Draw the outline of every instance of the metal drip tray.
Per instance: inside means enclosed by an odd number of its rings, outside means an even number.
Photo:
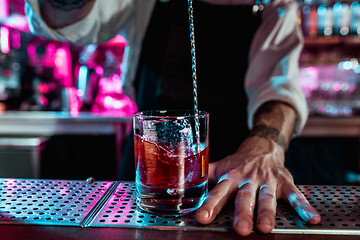
[[[299,186],[299,188],[322,217],[322,222],[317,225],[307,225],[285,202],[279,202],[276,219],[276,226],[273,233],[302,233],[325,234],[360,234],[360,188],[351,186]],[[232,210],[223,211],[211,224],[205,226],[198,224],[192,216],[186,216],[174,218],[166,218],[150,214],[136,208],[135,186],[131,183],[120,183],[116,190],[109,200],[90,225],[98,227],[103,226],[114,227],[146,228],[167,230],[168,229],[200,230],[211,231],[227,231],[232,228],[233,212]]]
[[[152,229],[170,230],[173,229],[194,230],[227,231],[232,225],[233,214],[232,211],[224,211],[212,224],[204,226],[197,223],[192,215],[188,215],[179,217],[163,217],[151,214],[137,208],[136,203],[136,198],[135,185],[132,183],[120,183],[116,190],[102,209],[97,215],[93,222],[89,226],[100,227],[104,226],[113,227],[143,228]]]
[[[229,231],[232,227],[233,213],[231,209],[225,210],[210,224],[205,226],[197,223],[192,215],[171,218],[154,215],[138,209],[136,205],[135,187],[133,182],[96,182],[88,186],[84,181],[49,180],[0,179],[0,224],[26,224],[57,225],[89,227],[141,228],[167,230]],[[309,201],[321,215],[322,219],[321,223],[317,225],[309,225],[302,221],[290,207],[283,202],[279,202],[274,233],[344,234],[360,235],[360,187],[352,186],[298,186],[305,195]]]
[[[53,180],[37,180],[15,179],[0,179],[0,224],[29,224],[52,225],[61,225],[78,226],[93,209],[112,184],[111,182],[96,182],[90,186],[86,186],[85,182],[79,181]]]
[[[325,234],[353,234],[360,235],[360,187],[356,186],[298,186],[309,202],[318,212],[321,216],[322,219],[320,223],[316,225],[310,225],[301,220],[291,208],[284,204],[279,204],[277,212],[276,223],[276,227],[273,232],[280,233],[302,233]]]

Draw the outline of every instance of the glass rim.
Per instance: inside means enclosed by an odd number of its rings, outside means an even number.
[[[196,117],[194,111],[195,110],[146,110],[144,111],[140,111],[133,114],[134,119],[135,118],[137,117],[146,118],[144,119],[149,118],[153,119],[156,118],[162,119],[164,118],[168,119],[187,118],[194,118]],[[208,117],[209,113],[205,111],[199,111],[198,117]]]

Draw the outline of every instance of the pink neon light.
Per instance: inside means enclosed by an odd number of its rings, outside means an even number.
[[[95,103],[92,108],[92,112],[95,113],[105,113],[118,116],[131,116],[137,111],[137,107],[136,105],[130,98],[123,94],[114,94],[112,95],[98,95],[96,98]]]
[[[56,47],[54,44],[50,44],[46,45],[45,53],[44,54],[41,61],[42,61],[42,65],[48,67],[54,67],[54,63]]]
[[[114,84],[113,83],[114,87],[114,92],[118,93],[122,93],[123,91],[123,85],[119,75],[117,74],[113,74],[112,77],[111,77]]]
[[[62,81],[63,86],[67,87],[71,87],[72,83],[72,73],[71,58],[70,53],[68,49],[63,47],[61,47],[56,50],[54,62],[55,67],[54,76],[55,78],[63,80]]]
[[[8,27],[4,25],[1,26],[0,35],[0,46],[1,44],[0,50],[5,54],[9,53],[10,51],[10,32],[9,27]]]
[[[104,105],[107,109],[108,108],[112,107],[113,99],[111,96],[106,96],[104,99]]]
[[[13,29],[24,32],[28,33],[30,32],[29,27],[26,20],[26,17],[22,15],[13,13],[4,20],[4,24],[12,28]]]
[[[37,59],[36,48],[34,44],[28,44],[27,49],[28,57],[30,66],[35,66],[37,63]]]
[[[12,46],[14,49],[18,49],[21,48],[21,36],[19,32],[17,31],[12,31],[11,36],[12,34]]]
[[[339,83],[337,83],[333,85],[333,90],[337,92],[341,90],[341,84]]]
[[[4,19],[4,18],[8,17],[9,13],[9,4],[8,0],[0,0],[0,19]]]
[[[101,66],[97,65],[99,66],[96,66],[95,71],[99,76],[102,76],[104,74],[104,70]]]
[[[73,87],[72,87],[70,88],[69,89],[70,92],[69,97],[70,115],[73,117],[77,117],[79,115],[79,111],[80,107],[78,96],[77,89]]]
[[[70,111],[70,115],[73,117],[77,117],[79,114],[79,110],[75,108],[71,108]]]
[[[60,68],[61,67],[65,64],[64,63],[63,59],[59,58],[56,58],[55,61],[55,65]]]
[[[78,89],[78,97],[80,97],[80,98],[84,96],[84,91],[82,89]]]
[[[116,100],[114,100],[113,105],[114,108],[117,109],[121,109],[124,105],[124,103],[120,101]]]
[[[41,95],[39,97],[38,95],[38,100],[41,105],[45,107],[46,106],[49,104],[48,100],[45,96]]]
[[[124,47],[127,43],[124,37],[120,35],[116,35],[115,37],[106,43],[106,45],[124,45]]]
[[[2,72],[2,75],[5,77],[10,77],[12,73],[12,71],[8,69],[4,69]]]
[[[37,86],[37,90],[40,92],[38,93],[45,94],[49,93],[50,89],[50,87],[45,83],[41,83]]]
[[[99,45],[100,48],[104,47],[106,49],[111,52],[119,62],[122,62],[124,54],[125,47],[127,43],[124,37],[120,35],[116,35],[115,37],[106,43],[104,44]]]
[[[119,75],[117,74],[113,74],[109,77],[111,78],[101,78],[99,82],[99,90],[100,94],[112,94],[116,93],[121,94],[123,91],[122,86],[122,82]]]

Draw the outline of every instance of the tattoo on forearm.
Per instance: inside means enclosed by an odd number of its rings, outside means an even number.
[[[288,146],[288,145],[286,142],[285,138],[281,132],[277,129],[269,126],[263,125],[257,125],[259,126],[255,126],[250,132],[249,136],[256,136],[264,138],[270,139],[277,143],[284,151],[285,152]]]
[[[83,7],[88,3],[92,1],[93,0],[48,0],[49,2],[54,8],[59,9],[65,11],[70,11],[82,8]]]

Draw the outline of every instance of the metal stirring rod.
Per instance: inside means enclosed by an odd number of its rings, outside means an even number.
[[[189,23],[190,27],[190,38],[191,48],[192,66],[192,70],[193,90],[193,100],[194,104],[195,122],[195,130],[197,145],[197,153],[200,153],[200,141],[199,118],[198,114],[199,114],[198,106],[197,85],[197,77],[196,68],[197,70],[196,62],[196,58],[195,37],[194,23],[193,10],[193,0],[188,0]]]

